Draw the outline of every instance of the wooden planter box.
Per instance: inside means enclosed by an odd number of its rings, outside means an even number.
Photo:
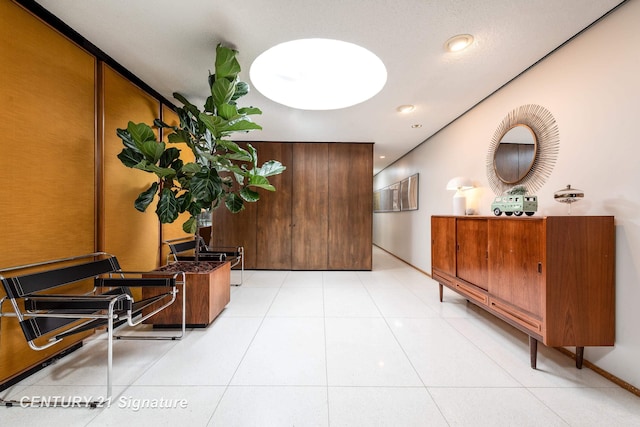
[[[163,267],[158,270],[165,270],[169,267],[175,267],[175,271],[186,271],[186,321],[187,327],[206,327],[216,318],[230,301],[230,262],[187,262],[183,261]],[[175,303],[146,321],[157,327],[181,327],[182,292],[180,292]],[[154,291],[150,289],[143,289],[143,298],[152,296]],[[190,273],[189,269],[197,264],[200,271]],[[148,273],[146,277],[152,277],[153,273]]]

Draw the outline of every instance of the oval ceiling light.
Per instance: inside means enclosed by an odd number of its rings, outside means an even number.
[[[370,99],[384,87],[387,79],[386,67],[378,57],[367,49],[351,43],[329,39],[300,39],[276,45],[259,55],[250,67],[250,78],[254,87],[269,99],[292,108],[310,110],[329,110],[349,107]]]
[[[474,39],[472,35],[466,34],[461,34],[450,38],[445,43],[445,49],[450,52],[457,52],[462,50],[466,48],[472,44]]]

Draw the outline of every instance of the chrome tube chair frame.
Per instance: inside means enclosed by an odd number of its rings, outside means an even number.
[[[167,257],[167,263],[172,263],[180,261],[195,261],[196,242],[198,242],[198,253],[200,261],[228,261],[231,263],[230,268],[240,266],[240,283],[231,283],[232,286],[240,286],[243,284],[244,272],[244,247],[240,246],[234,247],[219,247],[211,248],[207,245],[202,237],[198,236],[196,237],[190,236],[188,237],[178,238],[164,241],[163,243],[167,245],[170,251]]]
[[[106,399],[88,403],[95,408],[112,397],[113,340],[180,340],[185,334],[186,327],[185,298],[185,272],[165,273],[153,272],[154,278],[130,276],[148,273],[142,272],[122,271],[115,256],[101,251],[84,255],[13,267],[0,270],[0,279],[7,295],[0,300],[0,317],[16,317],[30,348],[37,351],[49,348],[61,342],[68,336],[106,326],[108,335],[107,362],[107,390]],[[182,305],[182,326],[179,334],[165,335],[145,335],[138,333],[126,336],[114,334],[114,329],[122,325],[137,326],[175,302],[179,291],[183,292]],[[44,293],[70,284],[94,279],[93,291],[81,294],[62,293],[58,294]],[[135,301],[129,289],[142,287],[164,288],[165,292],[153,297]],[[19,402],[0,399],[0,403],[6,406],[14,406]],[[13,312],[3,311],[4,303],[10,301]]]

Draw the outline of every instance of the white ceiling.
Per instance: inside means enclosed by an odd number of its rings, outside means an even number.
[[[279,43],[300,38],[333,38],[355,43],[368,49],[380,57],[387,67],[388,77],[385,87],[375,97],[356,106],[334,111],[311,111],[295,110],[272,102],[255,90],[240,101],[242,106],[252,105],[262,109],[264,115],[254,118],[264,130],[239,136],[237,140],[286,141],[375,142],[374,174],[422,142],[621,2],[615,0],[268,0],[36,0],[43,6],[172,102],[172,92],[180,92],[197,105],[202,104],[208,93],[207,76],[213,66],[216,43],[222,42],[238,50],[242,69],[241,78],[249,83],[249,67],[258,54]],[[446,53],[443,47],[446,40],[459,33],[473,34],[475,41],[471,48],[459,53]],[[401,104],[415,104],[416,111],[401,116],[395,109]],[[412,124],[421,124],[422,128],[412,129]]]

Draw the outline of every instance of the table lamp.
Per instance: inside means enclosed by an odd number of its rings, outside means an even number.
[[[457,190],[453,197],[453,215],[466,215],[466,198],[463,192],[474,187],[471,179],[464,177],[456,177],[451,179],[448,183],[446,187],[447,190]]]

